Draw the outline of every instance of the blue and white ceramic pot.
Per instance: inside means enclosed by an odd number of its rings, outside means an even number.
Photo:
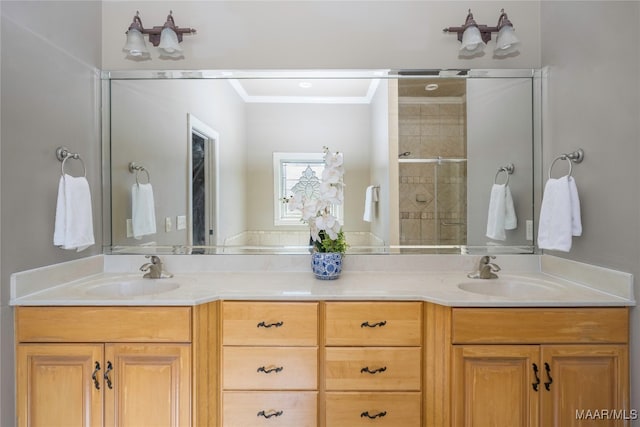
[[[340,276],[342,269],[342,259],[343,257],[341,253],[327,252],[312,252],[312,261],[311,263],[313,272],[316,278],[323,280],[332,280],[336,279]]]

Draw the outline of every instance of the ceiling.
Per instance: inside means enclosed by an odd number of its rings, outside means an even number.
[[[264,78],[230,79],[231,84],[246,103],[290,103],[369,104],[381,80],[374,78],[313,78]],[[399,97],[461,97],[465,96],[466,84],[465,79],[435,77],[433,78],[404,78],[399,80]],[[426,85],[437,85],[436,90],[426,90]]]

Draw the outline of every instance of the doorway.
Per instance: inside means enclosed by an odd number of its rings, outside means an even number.
[[[195,247],[213,246],[217,245],[218,227],[218,187],[219,183],[218,174],[218,156],[219,134],[204,123],[192,115],[188,113],[189,169],[190,177],[189,181],[188,202],[189,211],[188,222],[188,246]]]

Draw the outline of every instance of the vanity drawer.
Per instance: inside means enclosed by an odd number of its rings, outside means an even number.
[[[406,347],[398,348],[381,347],[361,348],[353,348],[336,347],[325,349],[325,384],[327,390],[388,390],[419,391],[421,387],[421,348]]]
[[[222,305],[222,319],[223,345],[260,345],[283,346],[318,346],[318,303],[272,302],[246,302],[224,301]]]
[[[326,306],[326,330],[325,345],[330,346],[420,346],[422,339],[422,303],[418,302],[328,302]]]
[[[17,341],[22,342],[191,342],[191,307],[86,307],[17,307],[15,312]]]
[[[222,427],[256,427],[267,426],[290,427],[315,427],[317,423],[317,392],[223,392]]]
[[[326,425],[332,427],[356,427],[365,426],[388,427],[421,427],[421,393],[417,392],[409,393],[357,393],[331,392],[326,394]]]
[[[452,340],[454,344],[513,344],[608,343],[628,343],[629,333],[629,324],[628,309],[624,307],[609,307],[605,308],[452,308]]]
[[[318,358],[316,347],[223,347],[222,360],[222,366],[223,390],[310,390],[317,389],[317,380]]]

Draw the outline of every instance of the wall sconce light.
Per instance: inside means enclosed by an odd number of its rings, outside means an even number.
[[[155,26],[150,29],[145,29],[142,24],[138,10],[127,32],[127,40],[125,45],[123,51],[127,53],[127,59],[144,60],[150,59],[150,54],[146,46],[143,35],[147,34],[152,45],[159,48],[160,54],[160,58],[179,59],[183,58],[183,51],[179,44],[183,39],[183,34],[188,34],[195,33],[197,30],[190,28],[180,28],[176,26],[171,11],[167,17],[167,19],[163,26]]]
[[[499,18],[497,26],[493,27],[476,23],[470,8],[464,25],[460,27],[449,27],[442,30],[445,32],[455,32],[461,44],[459,55],[463,57],[471,57],[480,55],[483,52],[486,45],[491,39],[491,32],[497,32],[496,45],[494,51],[494,55],[498,57],[503,57],[518,51],[519,41],[514,33],[513,25],[502,8]]]

